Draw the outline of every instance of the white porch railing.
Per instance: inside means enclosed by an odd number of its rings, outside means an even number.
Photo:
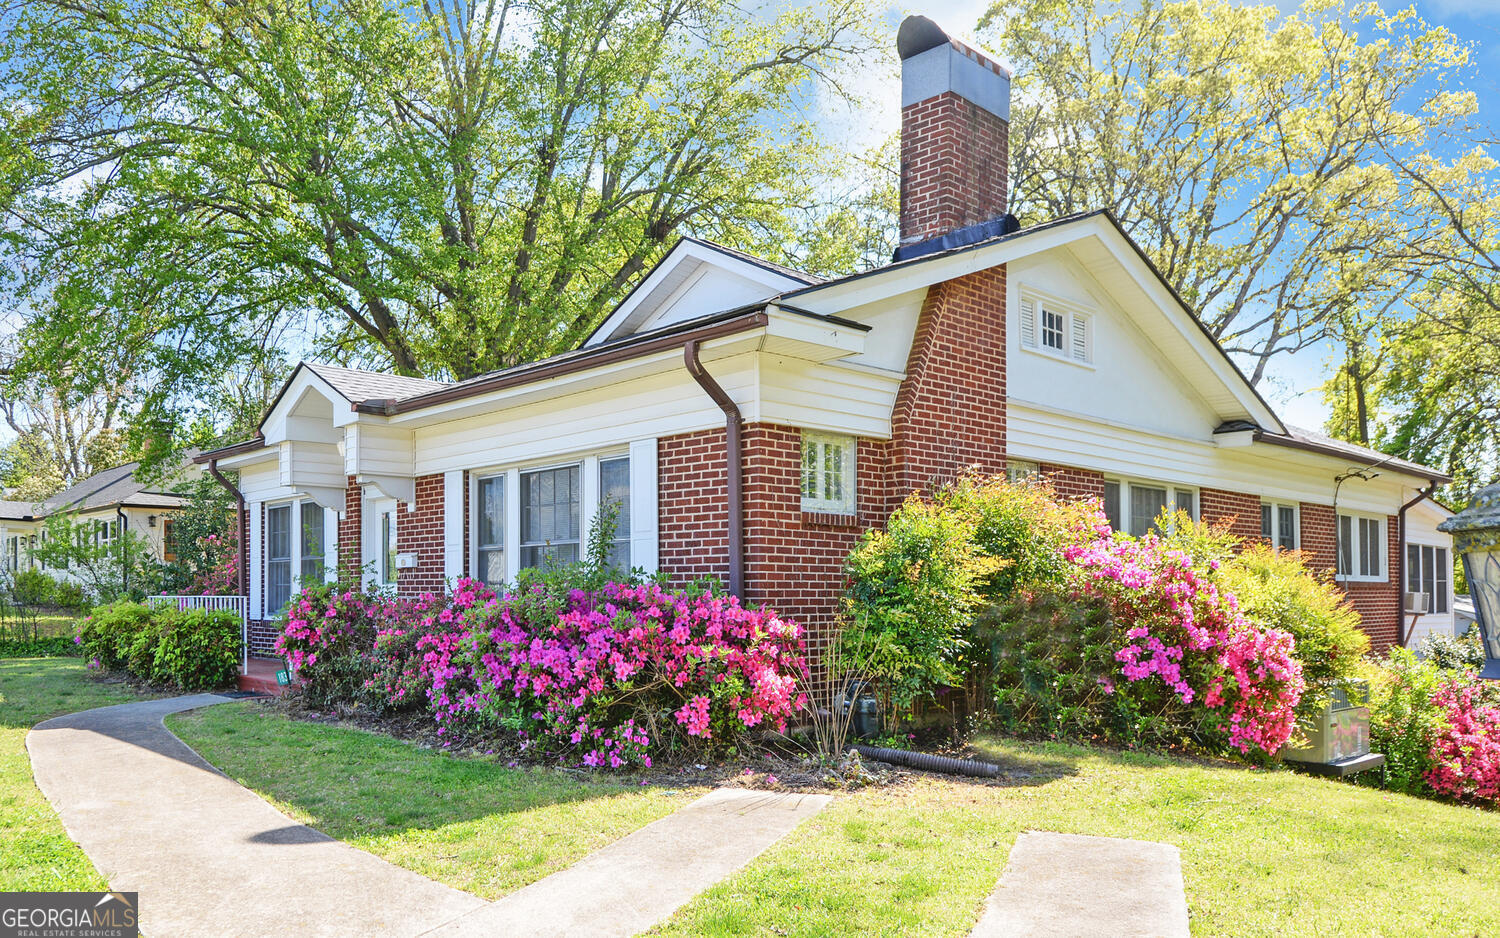
[[[156,595],[148,598],[148,602],[154,604],[160,603],[174,605],[178,610],[201,609],[211,611],[227,611],[238,615],[241,623],[242,641],[242,675],[248,672],[248,597],[233,595]]]

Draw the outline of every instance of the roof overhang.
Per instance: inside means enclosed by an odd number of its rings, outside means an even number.
[[[1433,469],[1403,460],[1388,457],[1384,459],[1361,459],[1359,454],[1352,453],[1339,447],[1323,444],[1313,440],[1300,439],[1287,435],[1256,431],[1254,441],[1329,457],[1342,463],[1346,466],[1373,469],[1425,480],[1436,485],[1443,485],[1453,481],[1452,477]]]
[[[1280,433],[1285,428],[1274,411],[1249,382],[1195,314],[1106,210],[1060,219],[968,245],[899,262],[858,275],[784,294],[781,300],[821,314],[837,314],[905,292],[965,276],[1057,248],[1069,249],[1093,273],[1106,266],[1119,272],[1148,305],[1162,311],[1161,323],[1154,323],[1153,338],[1165,346],[1175,364],[1224,419],[1242,419]]]

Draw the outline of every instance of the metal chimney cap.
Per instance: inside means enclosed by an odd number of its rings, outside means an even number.
[[[898,30],[897,39],[897,49],[900,59],[905,60],[951,41],[951,37],[931,19],[920,15],[910,15],[904,19]]]

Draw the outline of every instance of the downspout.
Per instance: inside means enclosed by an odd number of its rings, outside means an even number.
[[[1404,615],[1404,604],[1402,600],[1406,590],[1406,516],[1408,509],[1432,495],[1436,487],[1436,483],[1431,483],[1424,489],[1419,491],[1415,497],[1401,506],[1398,511],[1398,544],[1397,571],[1398,644],[1405,648],[1416,623],[1414,614],[1411,630],[1400,626]]]
[[[699,385],[721,409],[725,415],[726,437],[729,591],[732,595],[743,598],[743,524],[741,414],[736,404],[712,376],[707,373],[699,359],[699,343],[696,338],[684,343],[684,357],[686,368]]]
[[[129,547],[127,538],[128,532],[128,519],[121,506],[117,506],[116,511],[119,527],[118,535],[121,553],[122,594],[128,594],[129,559],[128,554]]]
[[[247,579],[248,575],[248,520],[245,499],[241,491],[226,478],[217,467],[217,459],[210,459],[207,467],[211,476],[235,498],[237,507],[235,519],[238,562],[238,586],[242,607],[242,675],[248,674],[248,607],[249,599]]]

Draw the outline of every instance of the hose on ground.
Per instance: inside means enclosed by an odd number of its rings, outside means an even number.
[[[993,764],[905,750],[875,747],[859,744],[853,747],[864,757],[892,764],[941,773],[990,778],[1000,775],[1000,767]]]

